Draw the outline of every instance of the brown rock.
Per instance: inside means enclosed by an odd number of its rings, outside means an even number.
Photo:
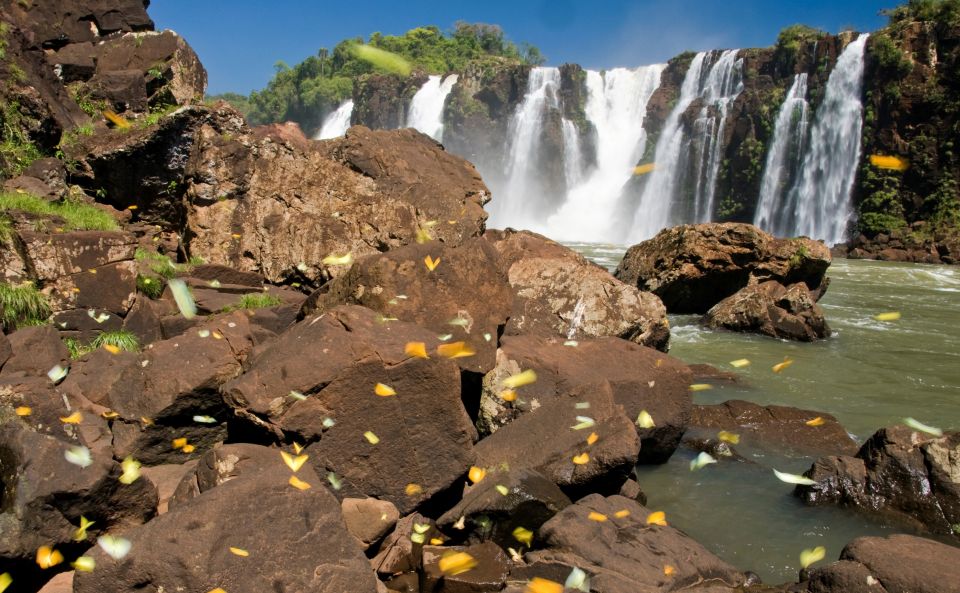
[[[390,317],[415,323],[440,335],[450,334],[449,343],[464,341],[476,354],[472,356],[455,359],[462,369],[478,373],[490,372],[495,363],[497,340],[510,316],[511,290],[499,268],[497,252],[482,238],[470,239],[458,246],[450,246],[437,242],[400,247],[378,255],[364,258],[353,265],[349,272],[325,285],[311,296],[302,308],[301,316],[324,312],[343,304],[361,305]],[[432,272],[423,262],[426,256],[441,262]]]
[[[960,593],[960,552],[957,548],[927,539],[906,535],[896,534],[886,537],[864,537],[853,540],[841,552],[840,561],[812,570],[806,587],[812,593]]]
[[[550,338],[531,336],[505,336],[499,349],[497,367],[485,377],[478,426],[483,433],[491,433],[518,416],[566,393],[597,386],[605,381],[609,382],[615,403],[623,407],[628,418],[635,420],[643,409],[652,415],[656,426],[648,429],[637,428],[641,441],[640,462],[655,463],[666,461],[675,449],[688,422],[692,403],[689,389],[691,374],[684,364],[658,351],[616,338],[597,338],[580,340],[577,346],[565,346],[563,338]],[[508,405],[499,395],[504,391],[503,379],[527,369],[537,372],[537,382],[518,389],[518,399]]]
[[[401,513],[407,513],[466,473],[473,461],[472,444],[476,434],[460,400],[460,372],[454,361],[411,358],[403,352],[408,341],[422,341],[432,346],[438,343],[433,333],[403,321],[383,323],[375,312],[356,306],[341,306],[322,315],[308,317],[270,343],[258,348],[243,375],[222,387],[227,401],[242,414],[283,436],[308,445],[307,454],[323,476],[332,471],[344,481],[340,496],[380,498],[394,503]],[[394,388],[396,396],[378,397],[373,391],[378,382]],[[363,435],[370,431],[380,440],[373,446]],[[407,495],[407,484],[416,484],[423,490]],[[291,391],[306,395],[306,399],[290,396]]]
[[[626,416],[622,406],[615,403],[609,382],[605,381],[545,400],[541,406],[518,417],[478,443],[474,449],[479,467],[494,468],[503,466],[513,468],[531,468],[543,474],[575,499],[592,492],[616,494],[633,470],[640,451],[640,440],[632,420]],[[580,430],[570,428],[579,423],[577,416],[585,416],[595,420],[595,426]],[[582,465],[575,465],[571,459],[586,452],[589,456],[589,462]],[[586,442],[589,434],[599,435],[597,441],[590,446]],[[577,409],[578,403],[589,403],[589,409]]]
[[[69,352],[61,340],[57,331],[49,325],[23,328],[7,336],[9,350],[11,354],[2,366],[2,372],[0,378],[5,379],[16,377],[34,377],[47,378],[47,373],[57,365],[67,369],[70,364]]]
[[[187,474],[195,472],[198,460],[191,460],[181,465],[171,464],[142,468],[142,474],[157,486],[158,498],[157,515],[161,515],[167,512],[171,501],[177,488]]]
[[[422,593],[479,593],[500,591],[503,587],[509,572],[509,560],[503,550],[490,541],[465,547],[455,547],[423,546],[423,576],[420,589]],[[456,575],[444,574],[439,567],[440,558],[451,552],[463,552],[470,555],[477,562],[477,566],[471,570]]]
[[[738,223],[706,223],[695,225],[683,225],[663,230],[652,239],[630,247],[614,275],[626,283],[654,293],[661,298],[670,313],[704,313],[715,304],[750,284],[766,280],[775,280],[785,285],[804,282],[817,300],[826,289],[825,272],[831,261],[830,252],[823,243],[804,238],[777,239],[748,224]]]
[[[417,513],[413,513],[400,519],[392,533],[384,540],[377,555],[371,560],[371,564],[378,575],[383,577],[391,575],[404,574],[410,574],[422,567],[422,554],[423,544],[417,543],[411,540],[415,525],[426,526],[423,530],[424,542],[429,542],[431,539],[444,536],[436,528],[431,520]]]
[[[669,327],[664,306],[655,295],[641,291],[614,278],[604,269],[590,262],[572,250],[539,235],[526,231],[504,231],[488,230],[484,236],[499,252],[503,268],[515,293],[512,313],[506,330],[508,334],[533,333],[559,334],[571,339],[583,336],[614,336],[666,351],[669,343]]]
[[[704,319],[706,325],[736,331],[758,333],[777,338],[810,341],[829,337],[830,330],[825,321],[822,309],[815,302],[805,284],[796,283],[786,287],[775,281],[768,281],[746,287],[715,305],[708,311]]]
[[[694,405],[690,422],[691,427],[709,429],[713,432],[723,430],[737,433],[741,438],[741,444],[745,446],[757,446],[800,455],[853,455],[858,448],[843,426],[831,414],[776,405],[764,406],[741,400],[730,400],[720,404],[710,405]],[[806,423],[819,417],[824,422],[817,426],[811,426]]]
[[[301,468],[297,476],[314,487],[306,490],[297,489],[287,483],[291,473],[277,454],[272,463],[221,484],[160,516],[143,527],[123,534],[132,543],[131,552],[122,562],[111,561],[99,548],[90,552],[97,562],[97,571],[77,575],[74,586],[77,593],[110,593],[146,587],[204,591],[219,587],[231,592],[259,593],[268,590],[371,593],[376,590],[376,580],[357,542],[346,531],[337,501],[322,485],[321,479],[309,466]],[[247,550],[249,558],[239,557],[228,551],[229,546]]]
[[[595,494],[586,497],[562,511],[540,528],[539,535],[545,545],[545,549],[527,553],[524,558],[530,563],[559,563],[579,567],[590,575],[592,591],[603,593],[642,593],[679,590],[696,585],[713,585],[719,589],[736,587],[744,581],[743,575],[684,534],[671,527],[645,524],[650,511],[632,500],[619,496],[604,497]],[[591,511],[608,517],[604,522],[587,518]],[[674,566],[675,572],[671,575],[665,575],[664,565]],[[617,517],[617,512],[628,511],[627,516]]]
[[[399,513],[392,503],[371,498],[345,498],[341,503],[341,509],[347,530],[362,543],[363,550],[372,545],[393,529],[399,519]]]

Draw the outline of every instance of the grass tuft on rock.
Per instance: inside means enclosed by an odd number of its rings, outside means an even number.
[[[0,282],[0,321],[5,329],[9,330],[24,326],[43,325],[52,314],[52,310],[45,295],[40,292],[31,282],[16,285]]]
[[[39,216],[51,216],[63,219],[65,228],[69,230],[88,230],[111,231],[119,230],[119,226],[116,220],[107,212],[88,204],[69,200],[50,202],[39,197],[24,193],[8,192],[0,192],[0,213],[14,211],[18,211]]]
[[[163,292],[165,284],[164,280],[162,278],[143,275],[138,275],[136,281],[137,290],[151,299],[155,300],[160,298]]]
[[[138,352],[140,349],[139,338],[129,330],[119,330],[103,332],[98,335],[92,340],[91,345],[94,348],[100,348],[107,345],[113,346],[125,351],[132,352]]]
[[[222,312],[228,312],[238,310],[253,310],[273,307],[282,304],[282,300],[278,296],[262,293],[252,293],[242,295],[236,304],[224,308]]]

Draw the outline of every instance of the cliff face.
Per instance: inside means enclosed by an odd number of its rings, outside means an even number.
[[[857,217],[850,229],[852,238],[863,232],[867,238],[898,228],[933,234],[932,228],[955,228],[958,214],[958,163],[953,144],[958,133],[957,114],[960,109],[960,66],[957,59],[960,29],[929,21],[903,21],[870,36],[865,57],[861,159],[852,193]],[[713,220],[751,222],[755,216],[767,156],[773,139],[776,118],[796,74],[807,73],[807,98],[812,118],[821,102],[830,76],[843,49],[857,37],[853,32],[830,35],[810,31],[769,48],[741,49],[743,90],[729,108],[726,124],[719,136],[721,161],[716,181]],[[465,71],[446,102],[444,144],[449,150],[476,163],[486,176],[505,170],[510,146],[511,122],[526,93],[530,66],[488,64]],[[576,64],[560,67],[559,107],[545,112],[537,161],[529,164],[541,173],[547,193],[564,193],[562,118],[574,122],[580,134],[583,159],[587,167],[596,160],[596,134],[584,111],[587,99],[586,72]],[[368,81],[359,85],[354,122],[377,127],[402,126],[404,109],[418,86],[411,79],[390,84]],[[695,54],[687,52],[671,60],[662,75],[661,84],[648,103],[645,124],[647,148],[639,163],[652,162],[661,130],[679,98],[681,86]],[[905,173],[878,169],[870,164],[870,154],[896,155],[910,160],[910,167]],[[691,130],[702,109],[716,109],[696,99],[681,116],[681,124]],[[639,177],[627,184],[625,204],[639,197],[646,179]]]

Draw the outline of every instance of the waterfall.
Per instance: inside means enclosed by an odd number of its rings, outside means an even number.
[[[442,141],[443,127],[443,110],[446,99],[459,79],[457,74],[451,74],[441,82],[441,75],[431,75],[414,96],[410,105],[406,125],[416,129],[438,141]]]
[[[597,159],[595,168],[586,173],[581,183],[568,183],[568,191],[563,204],[558,211],[547,220],[547,233],[552,237],[567,240],[595,240],[599,237],[608,237],[617,227],[616,206],[624,187],[633,175],[633,168],[645,151],[646,137],[644,126],[648,101],[659,86],[665,64],[631,69],[618,68],[604,72],[588,71],[586,81],[587,90],[586,117],[596,130]]]
[[[655,169],[647,180],[635,212],[629,239],[634,242],[649,238],[673,222],[687,222],[709,220],[713,211],[716,179],[722,159],[720,154],[724,129],[730,106],[742,90],[742,61],[736,58],[738,50],[726,50],[714,61],[715,53],[701,52],[693,58],[683,81],[678,101],[665,122],[660,134],[655,151]],[[703,105],[694,123],[692,135],[683,125],[682,117],[697,99],[702,100]]]
[[[754,223],[758,227],[777,236],[793,235],[796,222],[796,204],[790,203],[789,198],[797,198],[797,192],[790,191],[797,179],[803,160],[809,125],[809,105],[806,99],[808,74],[802,73],[796,75],[777,116],[772,143],[768,151]]]
[[[559,68],[535,67],[530,70],[526,94],[510,121],[506,169],[507,177],[505,186],[501,196],[491,202],[490,222],[492,226],[538,229],[542,227],[544,192],[540,183],[541,173],[536,166],[544,120],[548,109],[559,109],[558,93],[560,82]]]
[[[563,145],[564,151],[564,168],[566,187],[571,188],[578,184],[582,178],[583,170],[582,155],[579,132],[575,124],[569,120],[564,118],[562,122]]]
[[[864,52],[868,34],[862,34],[843,50],[828,80],[822,103],[818,108],[810,136],[810,145],[804,159],[800,180],[793,190],[798,194],[790,199],[795,208],[795,226],[790,235],[804,235],[833,244],[844,241],[847,224],[853,216],[851,193],[860,156],[863,106],[861,101],[864,64]]]
[[[346,131],[349,127],[354,104],[352,100],[348,100],[342,104],[332,113],[326,117],[315,139],[320,140],[334,138],[344,135]]]

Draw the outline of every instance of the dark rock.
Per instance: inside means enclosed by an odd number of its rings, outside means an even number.
[[[615,279],[604,269],[590,262],[572,250],[539,235],[526,231],[504,231],[488,230],[484,236],[499,252],[504,272],[515,292],[512,315],[505,331],[509,334],[532,333],[560,334],[572,339],[584,336],[614,336],[665,351],[669,343],[669,327],[664,306],[655,295],[640,291]]]
[[[1,372],[5,364],[13,354],[12,347],[8,338],[2,333],[0,333],[0,370]]]
[[[431,520],[418,513],[413,513],[400,519],[392,533],[384,540],[377,555],[371,560],[371,564],[378,575],[383,576],[413,573],[422,567],[422,554],[423,544],[411,541],[411,535],[418,533],[424,537],[423,541],[428,542],[434,538],[439,538],[443,536],[436,528]],[[420,525],[422,533],[414,531],[414,527]]]
[[[557,484],[574,499],[592,492],[616,494],[633,470],[641,450],[640,441],[632,419],[627,417],[622,406],[615,403],[613,392],[608,382],[590,385],[546,399],[540,406],[518,417],[475,445],[478,466],[487,468],[506,467],[535,469]],[[577,416],[585,416],[595,420],[595,426],[582,430],[572,430],[572,426],[578,424]],[[588,464],[575,465],[571,459],[586,452],[589,456]],[[587,438],[592,432],[598,436],[597,442],[587,445]],[[577,409],[577,404],[589,403],[589,409]]]
[[[191,460],[181,464],[171,464],[155,466],[148,466],[141,469],[142,475],[148,479],[157,487],[158,499],[157,514],[164,514],[169,510],[170,502],[185,476],[196,471],[197,460]]]
[[[346,531],[337,500],[322,486],[320,477],[307,465],[296,474],[313,487],[304,491],[287,484],[291,473],[276,453],[273,463],[223,483],[158,517],[143,527],[124,534],[132,543],[129,555],[121,561],[112,561],[99,548],[91,552],[97,563],[97,571],[77,575],[75,593],[109,593],[146,587],[206,591],[218,587],[233,592],[262,592],[267,590],[370,593],[376,590],[376,580],[357,542]],[[231,553],[229,546],[246,550],[250,557],[241,557]]]
[[[303,306],[301,316],[324,312],[343,304],[361,305],[378,312],[383,316],[415,323],[440,335],[450,334],[449,342],[462,341],[477,353],[473,356],[455,359],[462,369],[477,373],[488,373],[495,364],[497,340],[510,316],[511,289],[499,268],[497,253],[486,240],[475,238],[453,247],[434,241],[423,244],[400,247],[379,255],[367,257],[355,263],[348,272],[325,285],[311,296]],[[441,261],[433,271],[429,270],[424,261],[426,257]]]
[[[704,319],[706,325],[735,331],[757,333],[777,338],[808,341],[827,338],[831,334],[822,310],[812,297],[805,284],[796,283],[786,287],[775,281],[768,281],[746,287],[715,305],[708,311]]]
[[[503,588],[509,572],[509,559],[502,549],[490,541],[465,547],[451,547],[423,546],[423,576],[420,589],[422,593],[481,593],[499,591]],[[477,562],[477,566],[469,571],[454,575],[446,575],[439,569],[439,563],[444,554],[466,552]]]
[[[704,313],[712,306],[750,284],[766,280],[775,280],[786,285],[804,282],[817,301],[826,289],[825,273],[831,261],[829,250],[822,243],[805,238],[777,239],[751,225],[738,223],[707,223],[695,225],[683,225],[663,230],[654,238],[629,248],[615,273],[616,278],[641,289],[652,292],[661,298],[670,313]]]
[[[631,478],[624,482],[618,494],[621,496],[634,500],[642,505],[647,505],[647,497],[637,481]]]
[[[840,560],[824,567],[811,570],[807,588],[812,593],[960,593],[960,552],[957,548],[927,539],[906,535],[897,534],[886,537],[864,537],[853,540],[841,551]]]
[[[364,549],[377,542],[393,529],[399,518],[399,514],[396,508],[392,503],[371,498],[345,498],[341,504],[341,510],[348,531],[361,542]]]
[[[220,446],[209,450],[197,459],[193,460],[194,469],[183,474],[171,497],[169,507],[173,509],[186,503],[203,493],[240,476],[253,474],[274,466],[281,457],[279,450],[248,443],[234,443]]]
[[[714,432],[722,430],[733,432],[740,435],[742,444],[746,446],[752,445],[800,455],[853,455],[858,448],[843,426],[831,414],[776,405],[764,406],[741,400],[730,400],[720,404],[710,405],[694,405],[690,422],[691,427],[710,429]],[[817,426],[811,426],[806,423],[819,417],[824,422]]]
[[[867,511],[897,515],[901,519],[920,523],[935,533],[956,535],[956,528],[960,521],[960,433],[948,433],[937,439],[902,426],[894,426],[878,430],[860,449],[855,457],[822,457],[804,474],[818,483],[810,486],[797,486],[796,494],[809,504],[837,504],[854,507]]]
[[[49,371],[58,365],[64,368],[68,367],[70,363],[69,352],[61,340],[57,331],[49,325],[34,327],[27,327],[10,334],[7,338],[11,354],[2,366],[2,372],[0,378],[7,379],[14,377],[39,377],[46,378]]]
[[[477,541],[492,540],[502,547],[518,547],[522,545],[512,533],[519,527],[535,532],[544,523],[558,512],[571,504],[570,500],[555,484],[542,474],[528,469],[511,469],[507,471],[492,470],[481,480],[467,489],[461,501],[437,520],[437,526],[457,541]],[[463,528],[455,524],[463,520]],[[507,488],[508,493],[503,495],[502,488]]]
[[[632,500],[621,496],[603,497],[594,493],[562,511],[540,528],[539,535],[545,549],[527,553],[524,558],[530,563],[564,564],[568,567],[578,566],[591,577],[591,590],[600,593],[624,593],[640,591],[674,591],[697,585],[704,587],[710,584],[720,590],[737,587],[745,580],[743,575],[684,534],[670,526],[646,525],[646,519],[650,511]],[[596,521],[587,517],[593,511],[606,517],[605,521]],[[668,564],[674,568],[673,574],[667,576],[664,569]]]
[[[654,418],[655,428],[637,428],[641,441],[639,460],[644,463],[658,463],[666,461],[675,449],[688,422],[692,403],[689,388],[691,375],[687,367],[675,359],[655,350],[616,338],[597,338],[580,340],[577,346],[565,346],[563,339],[532,336],[504,336],[498,355],[497,367],[485,377],[478,426],[483,434],[491,433],[508,422],[538,406],[572,391],[597,386],[605,381],[610,383],[615,403],[623,407],[628,417],[635,420],[643,409]],[[527,369],[537,372],[537,381],[518,390],[518,398],[512,403],[505,402],[499,395],[504,391],[502,380]]]
[[[154,24],[146,13],[147,2],[140,0],[77,0],[68,2],[34,2],[22,7],[23,11],[17,15],[22,26],[31,32],[37,46],[44,48],[58,48],[67,44],[96,41],[101,37],[112,33],[151,30]]]
[[[427,360],[407,356],[404,351],[407,341],[422,341],[432,346],[438,343],[433,333],[403,321],[384,323],[375,312],[358,306],[341,306],[321,316],[310,316],[255,352],[244,374],[222,388],[227,401],[240,413],[281,436],[309,445],[306,451],[322,476],[332,471],[344,481],[340,496],[377,498],[393,502],[404,515],[428,498],[452,485],[473,464],[472,443],[476,435],[460,399],[460,372],[455,362],[434,358]],[[378,397],[373,391],[378,382],[394,388],[396,396]],[[376,446],[369,443],[363,433],[370,431],[381,440]],[[407,484],[416,484],[423,490],[407,494]],[[304,400],[289,396],[293,391],[307,396]],[[424,443],[429,443],[429,455],[422,454]],[[324,425],[324,418],[334,420],[334,426]]]

